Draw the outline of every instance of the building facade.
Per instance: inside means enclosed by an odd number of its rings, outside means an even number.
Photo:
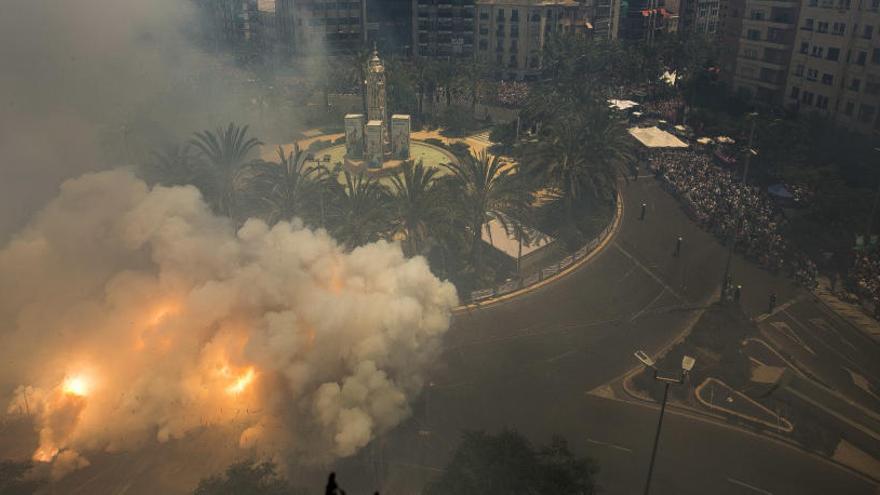
[[[369,45],[375,44],[383,54],[400,55],[406,56],[412,54],[413,30],[413,14],[414,4],[413,0],[365,0],[365,25],[367,36],[367,41]]]
[[[555,33],[571,30],[578,32],[592,32],[593,26],[586,17],[581,4],[570,0],[551,0],[547,1],[525,0],[477,0],[477,56],[488,65],[494,67],[503,79],[527,79],[537,74],[541,66],[541,55],[545,42]]]
[[[337,54],[355,51],[364,45],[366,37],[364,22],[365,18],[365,0],[294,0],[292,4],[294,46],[297,54],[302,55]]]
[[[783,103],[792,50],[794,44],[799,5],[796,1],[780,0],[729,0],[723,35],[722,69],[724,78],[733,92],[746,101],[769,105],[779,105]]]
[[[837,124],[852,130],[867,134],[880,134],[880,32],[880,0],[805,0],[801,7],[791,64],[786,86],[784,102],[787,108],[800,112],[816,112],[831,119]]]
[[[679,18],[679,31],[691,34],[691,33],[714,37],[720,33],[722,4],[721,0],[682,0]]]
[[[475,7],[474,0],[413,0],[412,32],[414,51],[415,55],[425,57],[444,57],[465,58],[472,57],[474,53]]]

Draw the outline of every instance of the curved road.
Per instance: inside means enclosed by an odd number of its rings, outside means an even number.
[[[353,458],[336,463],[340,481],[353,493],[369,493],[374,487],[390,494],[416,493],[445,464],[463,429],[517,428],[536,442],[546,442],[553,433],[565,436],[576,452],[589,454],[601,462],[600,482],[607,494],[641,493],[657,417],[657,408],[588,395],[588,391],[613,380],[636,365],[631,353],[638,348],[654,353],[683,332],[716,295],[727,252],[714,238],[698,229],[682,212],[677,202],[649,177],[625,185],[623,196],[625,208],[621,226],[609,244],[581,268],[558,281],[520,297],[457,315],[445,342],[445,350],[430,374],[433,385],[427,388],[409,421],[377,440]],[[876,486],[855,474],[789,446],[719,424],[697,420],[671,411],[665,422],[656,468],[652,494],[873,494]],[[203,447],[219,440],[207,430],[188,439],[175,450],[168,448],[129,454],[94,456],[92,467],[78,471],[53,488],[55,493],[157,493],[193,485],[204,473],[222,470],[232,459],[220,448],[210,452]],[[780,304],[801,293],[786,280],[772,276],[736,258],[733,271],[745,286],[743,304],[751,314],[763,312],[771,286],[778,292]],[[289,473],[300,484],[319,487],[322,480],[312,473]],[[681,257],[671,256],[678,235],[685,237]],[[638,220],[639,204],[649,205],[645,221]]]
[[[612,241],[586,265],[565,278],[521,297],[457,315],[446,340],[446,348],[431,376],[434,382],[415,409],[413,419],[340,468],[345,474],[375,484],[389,493],[406,493],[442,468],[462,429],[496,430],[506,426],[518,429],[537,442],[544,442],[554,433],[565,436],[576,451],[590,454],[601,462],[600,482],[608,495],[641,492],[657,418],[656,408],[587,395],[588,391],[609,382],[634,367],[633,350],[657,351],[676,337],[701,314],[701,309],[717,296],[727,250],[687,218],[676,201],[652,178],[642,178],[625,186],[623,223]],[[673,413],[666,417],[655,473],[652,493],[685,494],[872,494],[877,487],[857,475],[801,451],[757,435]],[[738,281],[746,281],[743,302],[747,313],[763,312],[772,287],[782,303],[800,293],[788,280],[771,275],[737,258],[732,269]],[[685,238],[681,257],[672,256],[677,236]],[[641,202],[648,204],[645,221],[638,219]]]

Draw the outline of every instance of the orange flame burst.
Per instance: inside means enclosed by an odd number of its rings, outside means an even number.
[[[226,392],[232,395],[238,395],[248,388],[248,387],[254,380],[256,373],[253,367],[248,367],[241,375],[237,377],[233,383],[226,388]]]
[[[80,397],[85,397],[88,393],[91,387],[90,383],[84,376],[78,375],[67,377],[63,383],[62,389],[65,394]]]

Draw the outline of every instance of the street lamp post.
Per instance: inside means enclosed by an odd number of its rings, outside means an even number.
[[[722,302],[726,299],[728,288],[732,258],[736,237],[735,238],[736,231],[740,228],[743,216],[739,213],[735,230],[728,235],[728,253],[722,282],[721,293],[721,298]],[[757,113],[752,111],[749,115],[752,119],[748,142],[743,174],[742,183],[746,186],[748,176],[751,156],[757,154],[753,147],[753,141],[755,130]]]
[[[644,491],[644,495],[649,495],[653,471],[667,402],[669,387],[673,384],[682,384],[695,364],[696,360],[692,357],[686,355],[682,357],[681,369],[677,375],[665,375],[655,367],[656,362],[644,352],[640,350],[635,352],[636,358],[648,367],[653,369],[654,375],[654,379],[664,383],[664,390],[658,422],[657,428],[655,434]]]

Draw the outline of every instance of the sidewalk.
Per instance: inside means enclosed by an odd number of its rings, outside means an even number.
[[[826,306],[852,325],[871,337],[875,342],[880,343],[880,322],[867,315],[861,306],[840,300],[831,290],[830,280],[825,277],[819,277],[818,286],[814,293]]]

